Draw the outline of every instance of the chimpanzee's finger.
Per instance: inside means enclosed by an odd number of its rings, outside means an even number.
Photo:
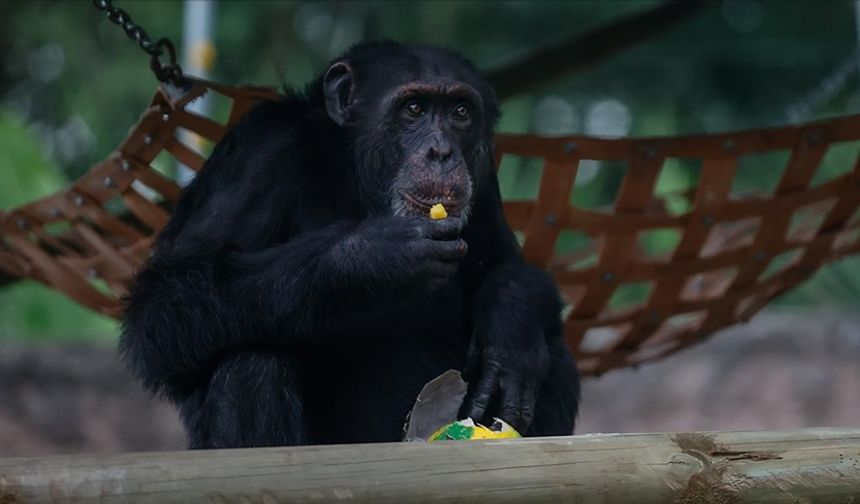
[[[469,416],[476,420],[482,419],[485,415],[489,403],[496,391],[498,386],[497,376],[499,372],[497,367],[493,365],[485,366],[484,375],[473,393],[469,410]]]
[[[540,380],[527,380],[523,386],[521,402],[521,418],[522,428],[521,433],[530,426],[534,416],[534,412],[539,391]]]
[[[456,238],[459,236],[463,226],[463,220],[459,217],[454,216],[434,221],[430,221],[427,230],[427,237],[437,240],[448,240]]]
[[[522,430],[521,406],[522,390],[521,383],[517,380],[502,378],[500,382],[502,393],[502,405],[499,417],[511,425],[518,431]]]
[[[457,261],[465,257],[468,250],[468,246],[464,240],[458,238],[457,240],[443,241],[432,241],[431,250],[434,258],[443,261]]]

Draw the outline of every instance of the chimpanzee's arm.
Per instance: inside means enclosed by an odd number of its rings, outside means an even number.
[[[384,326],[383,315],[396,308],[398,302],[408,302],[412,288],[446,272],[463,253],[456,242],[443,239],[451,231],[441,226],[428,226],[402,218],[390,218],[390,222],[370,221],[360,224],[348,221],[297,237],[284,244],[253,252],[225,252],[211,256],[174,257],[158,252],[139,276],[131,295],[124,323],[122,346],[124,354],[149,389],[166,391],[170,397],[182,396],[204,380],[209,370],[224,356],[237,349],[251,347],[290,348],[294,344],[311,345],[325,343],[342,330]]]
[[[477,419],[498,415],[523,433],[531,422],[538,390],[550,363],[550,351],[562,337],[560,313],[562,306],[556,285],[547,273],[525,262],[511,230],[504,217],[496,176],[493,172],[476,200],[476,214],[470,224],[467,239],[471,251],[481,263],[477,270],[472,349],[467,377],[472,385],[469,415]],[[498,411],[488,410],[496,401],[500,407]]]
[[[252,327],[259,324],[278,327],[278,338],[288,341],[319,339],[331,334],[371,327],[387,328],[387,317],[402,303],[411,304],[423,285],[451,274],[465,251],[464,241],[458,239],[459,224],[452,220],[434,222],[424,218],[384,217],[359,222],[349,221],[329,226],[321,230],[300,235],[285,244],[254,252],[232,252],[225,263],[225,276],[238,312],[246,318],[246,324]]]

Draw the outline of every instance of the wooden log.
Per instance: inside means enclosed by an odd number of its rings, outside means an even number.
[[[806,429],[789,431],[599,435],[476,442],[404,443],[125,454],[112,456],[64,456],[0,460],[0,504],[23,503],[240,503],[247,504],[351,502],[360,503],[584,503],[848,503],[860,497],[860,429]]]

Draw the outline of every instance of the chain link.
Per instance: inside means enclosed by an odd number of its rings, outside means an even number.
[[[180,87],[184,84],[184,79],[181,67],[177,62],[175,48],[170,40],[166,38],[160,38],[154,44],[144,29],[133,21],[130,15],[125,10],[112,6],[112,0],[92,0],[93,6],[97,9],[106,13],[106,17],[115,24],[122,27],[128,37],[137,42],[141,49],[150,55],[150,67],[160,82],[168,82]],[[163,62],[159,59],[166,54],[168,58],[168,62]]]

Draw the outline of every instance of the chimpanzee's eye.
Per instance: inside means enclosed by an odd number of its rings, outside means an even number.
[[[414,116],[418,116],[423,113],[423,109],[421,105],[416,101],[411,101],[407,103],[406,108],[409,113]]]
[[[454,110],[454,114],[457,119],[464,120],[469,118],[470,114],[468,107],[463,104],[459,104]]]

